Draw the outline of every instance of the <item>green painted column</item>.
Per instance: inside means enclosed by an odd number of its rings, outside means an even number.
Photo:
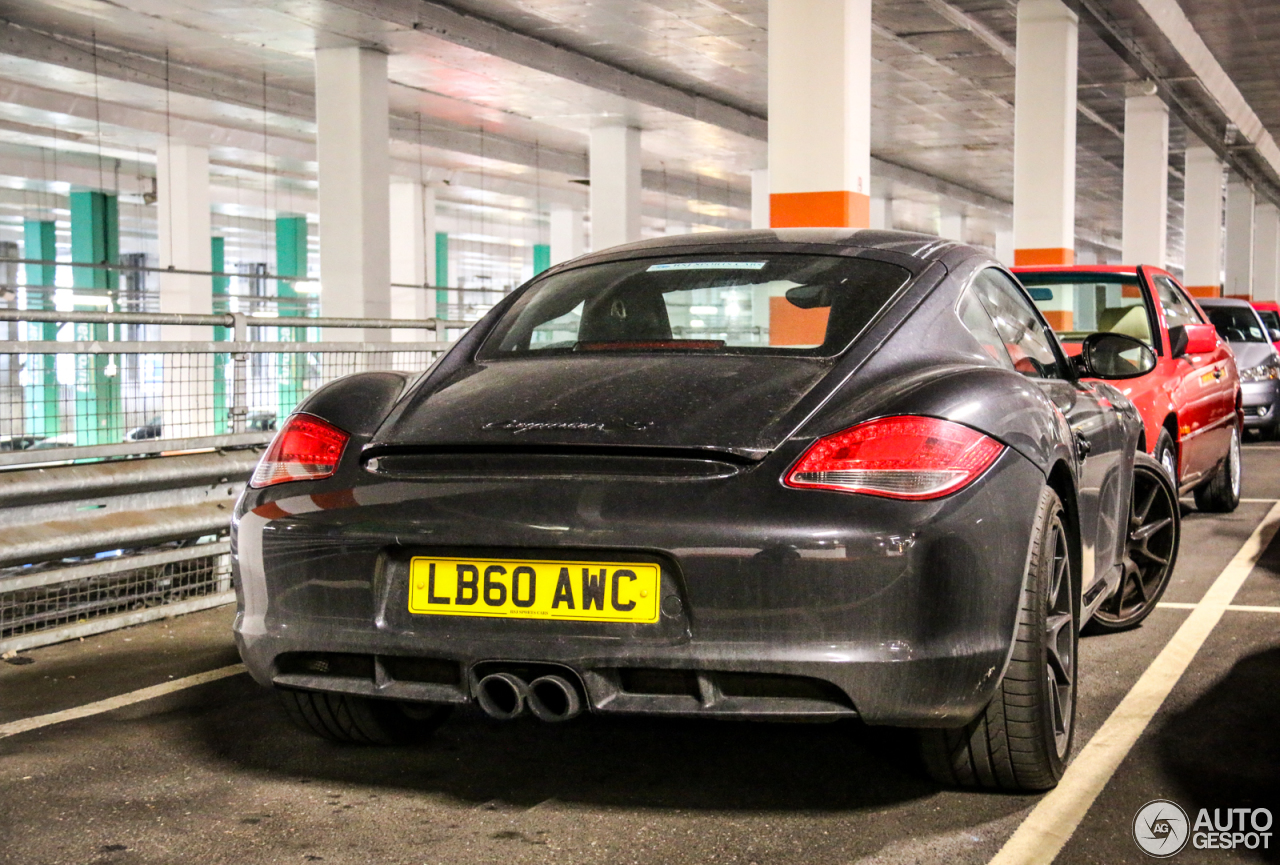
[[[308,230],[305,216],[284,215],[276,217],[276,274],[305,279],[307,274]],[[306,354],[281,354],[279,358],[276,407],[277,417],[282,419],[292,411],[304,395],[307,358]],[[303,327],[279,329],[279,337],[282,341],[307,342],[307,329]],[[279,298],[297,299],[299,295],[292,281],[280,279],[277,291]],[[281,304],[280,317],[294,317],[302,315],[302,310],[295,305],[286,306]]]
[[[549,268],[550,264],[550,248],[549,244],[535,244],[533,247],[533,274],[536,275]]]
[[[227,397],[227,369],[230,359],[230,354],[215,354],[214,359],[214,435],[230,434],[231,427]],[[230,277],[212,277],[213,313],[226,313],[229,308],[227,300],[230,283]],[[211,260],[210,269],[215,272],[225,272],[225,239],[221,237],[211,237]],[[213,329],[214,341],[220,342],[229,341],[231,329],[219,326]]]
[[[122,440],[124,431],[118,372],[112,355],[101,354],[78,357],[75,391],[76,409],[76,444],[82,446],[115,443]],[[97,191],[75,191],[70,194],[72,262],[117,264],[119,257],[118,210],[116,195]],[[73,268],[74,287],[106,289],[113,292],[118,288],[118,272],[103,269]],[[77,325],[77,338],[106,342],[110,325]]]
[[[32,435],[53,436],[59,433],[58,397],[59,393],[56,370],[56,355],[28,355],[29,384],[25,390],[27,432]],[[56,259],[56,223],[50,220],[25,220],[23,258],[52,261]],[[28,265],[26,267],[26,283],[28,287],[28,308],[50,310],[55,308],[52,294],[55,283],[56,268],[51,265]],[[56,341],[58,329],[57,323],[46,323],[38,325],[28,324],[29,331],[36,328],[44,341]]]
[[[437,232],[435,236],[436,251],[434,283],[437,287],[436,294],[436,301],[437,317],[447,318],[449,274],[449,238],[447,232]]]

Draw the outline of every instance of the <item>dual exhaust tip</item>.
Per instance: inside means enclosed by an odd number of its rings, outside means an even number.
[[[544,675],[528,683],[513,673],[500,672],[487,675],[478,681],[477,698],[482,710],[490,717],[501,720],[510,720],[522,715],[526,709],[539,720],[552,723],[570,720],[580,714],[583,708],[583,699],[573,683],[559,675]]]

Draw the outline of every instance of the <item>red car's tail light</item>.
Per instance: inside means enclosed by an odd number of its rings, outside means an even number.
[[[286,422],[274,438],[256,468],[250,482],[251,487],[260,488],[279,483],[300,480],[315,480],[333,476],[350,435],[315,416],[304,414],[294,414]]]
[[[961,424],[934,418],[914,416],[895,416],[870,421],[819,439],[811,446],[787,474],[784,482],[791,487],[862,493],[898,499],[919,500],[938,498],[959,490],[981,475],[1005,449],[1002,444]]]

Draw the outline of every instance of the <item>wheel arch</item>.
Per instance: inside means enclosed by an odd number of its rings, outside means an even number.
[[[1071,575],[1074,590],[1073,595],[1077,604],[1081,604],[1083,574],[1082,541],[1075,478],[1065,461],[1058,460],[1051,469],[1045,481],[1058,496],[1062,504],[1066,518],[1066,528],[1071,549]],[[1081,610],[1077,608],[1076,615],[1080,616]]]

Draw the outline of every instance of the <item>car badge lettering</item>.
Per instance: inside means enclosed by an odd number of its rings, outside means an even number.
[[[509,432],[517,435],[529,432],[552,431],[583,432],[610,432],[610,426],[604,422],[584,421],[524,421],[512,419],[503,421],[494,421],[483,424],[480,429],[487,431]],[[619,426],[630,431],[642,431],[654,426],[650,421],[625,421]]]

